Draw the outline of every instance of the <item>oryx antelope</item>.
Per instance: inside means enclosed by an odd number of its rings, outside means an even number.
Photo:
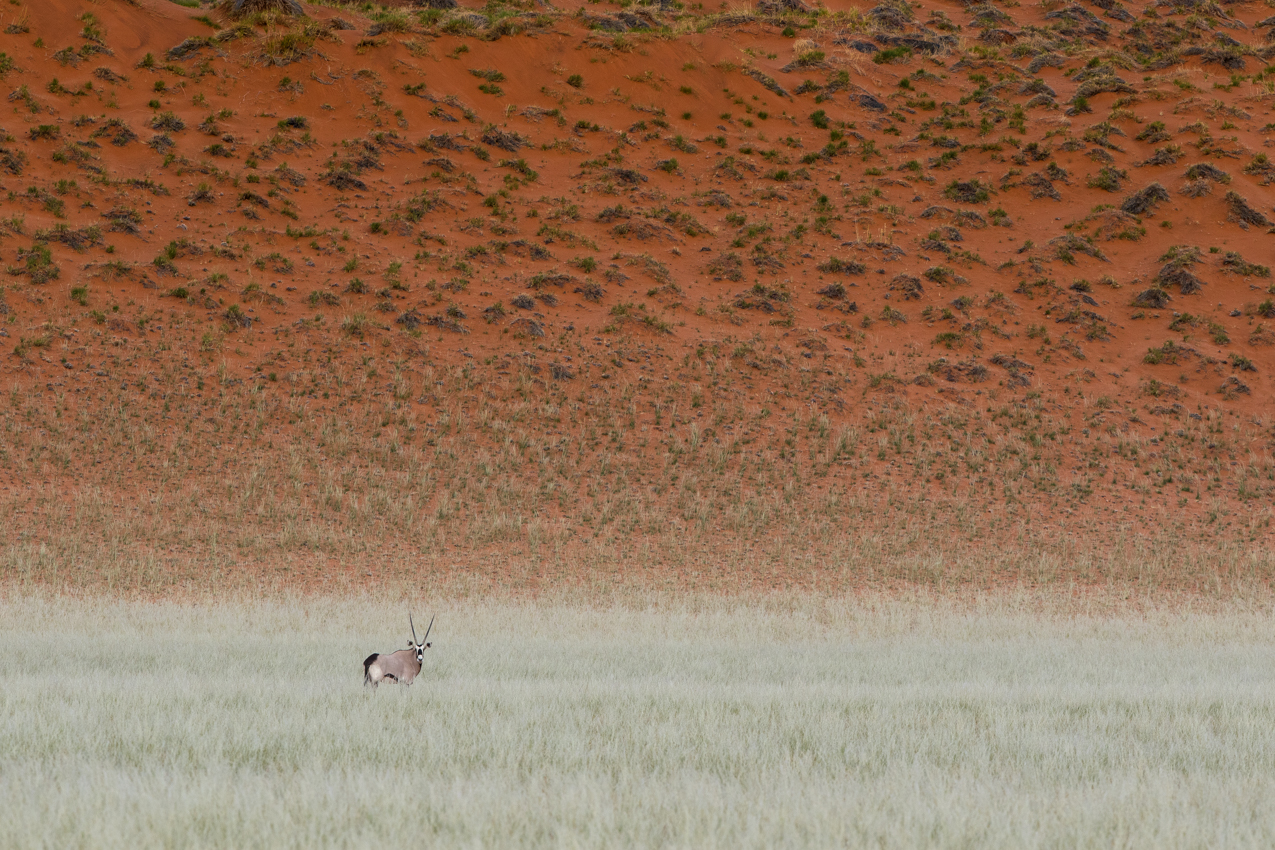
[[[364,660],[365,675],[364,686],[369,684],[375,689],[379,683],[386,680],[410,686],[422,669],[423,651],[431,646],[427,641],[434,620],[432,616],[424,640],[417,641],[411,616],[409,613],[409,624],[412,630],[412,648],[397,651],[387,654],[373,653]]]

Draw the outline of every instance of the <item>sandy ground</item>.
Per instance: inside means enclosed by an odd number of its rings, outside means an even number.
[[[1270,19],[1261,3],[1208,7],[1214,26],[1182,5],[923,7],[685,10],[594,4],[421,13],[312,6],[306,19],[265,15],[235,23],[221,10],[153,0],[50,1],[0,11],[10,112],[3,149],[3,378],[8,444],[0,469],[7,519],[25,546],[51,543],[60,516],[97,499],[122,515],[181,485],[208,498],[252,463],[278,488],[284,468],[317,486],[327,468],[345,469],[350,493],[390,473],[373,444],[396,441],[436,460],[446,420],[457,457],[475,471],[525,437],[539,442],[541,473],[514,498],[562,534],[588,534],[581,505],[599,506],[596,490],[639,500],[650,522],[629,536],[696,526],[704,551],[774,527],[774,512],[730,524],[722,492],[758,499],[793,491],[807,504],[852,494],[858,518],[1004,547],[1033,534],[1117,541],[1169,532],[1196,547],[1268,542],[1273,475],[1270,414],[1272,209]],[[528,539],[525,525],[490,542],[462,534],[481,518],[472,503],[435,485],[416,490],[414,508],[454,523],[470,556]],[[369,442],[338,458],[316,434],[335,421]],[[106,421],[130,421],[131,460],[107,444]],[[670,494],[692,477],[703,516]],[[283,543],[248,554],[261,563],[298,551]],[[247,410],[257,411],[257,431],[228,438]],[[144,534],[123,543],[154,554],[167,544]],[[389,534],[378,545],[421,549],[409,535]],[[965,529],[957,515],[1006,518]],[[297,446],[317,452],[299,472]]]

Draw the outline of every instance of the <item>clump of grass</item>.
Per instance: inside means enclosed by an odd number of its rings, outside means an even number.
[[[312,26],[303,26],[288,30],[271,33],[261,39],[258,57],[262,64],[269,66],[280,66],[299,61],[313,54],[320,30]]]
[[[1182,354],[1181,350],[1174,342],[1170,340],[1155,348],[1150,348],[1144,358],[1144,363],[1149,365],[1170,364],[1176,364]]]
[[[65,224],[58,224],[51,228],[40,230],[35,233],[35,238],[41,241],[62,244],[78,252],[82,252],[89,247],[101,244],[102,240],[102,233],[101,228],[95,225],[83,228],[72,228]]]
[[[362,338],[366,332],[374,326],[365,313],[360,312],[356,312],[344,318],[341,324],[341,328],[342,332],[349,336]]]
[[[250,328],[253,321],[239,304],[232,304],[227,309],[223,315],[227,326],[231,330],[243,328]]]
[[[304,9],[298,0],[223,0],[222,6],[231,17],[236,18],[273,13],[285,15],[304,15]]]
[[[900,45],[881,50],[875,53],[872,58],[873,63],[881,65],[888,64],[894,64],[907,61],[912,55],[912,51],[908,46]]]
[[[1271,272],[1268,266],[1246,261],[1237,251],[1227,251],[1219,263],[1222,270],[1246,277],[1254,276],[1259,277],[1271,277]]]
[[[1225,195],[1224,199],[1229,211],[1228,219],[1239,223],[1242,228],[1247,230],[1250,225],[1264,227],[1271,227],[1271,222],[1266,216],[1248,204],[1247,200],[1234,191],[1230,191]]]
[[[1155,286],[1142,291],[1137,294],[1133,301],[1134,305],[1140,307],[1147,307],[1155,309],[1161,309],[1167,306],[1168,302],[1171,300],[1168,292],[1159,286]]]
[[[166,111],[152,117],[150,124],[151,128],[158,131],[169,132],[179,132],[185,129],[185,122],[171,111]]]
[[[205,182],[200,182],[187,198],[187,202],[189,206],[195,206],[201,202],[212,202],[214,198],[210,185]]]
[[[866,265],[858,261],[833,257],[816,265],[818,271],[829,274],[857,275],[865,273],[867,269]]]
[[[26,249],[19,248],[17,252],[18,265],[8,267],[7,271],[11,275],[24,275],[34,284],[41,284],[57,279],[60,275],[60,269],[53,261],[51,252],[47,244],[37,243]]]
[[[990,184],[984,183],[977,179],[967,181],[953,180],[944,190],[944,196],[956,202],[967,204],[977,204],[987,202],[993,190]]]
[[[1123,180],[1127,178],[1127,172],[1111,166],[1104,166],[1099,172],[1088,179],[1087,184],[1090,188],[1095,188],[1110,192],[1116,192],[1121,188]]]
[[[1120,207],[1122,211],[1131,215],[1144,215],[1154,210],[1157,205],[1170,199],[1170,195],[1162,185],[1157,182],[1149,185],[1125,199]]]

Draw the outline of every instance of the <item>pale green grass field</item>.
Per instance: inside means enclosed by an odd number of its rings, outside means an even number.
[[[1002,597],[986,599],[628,598],[619,603],[468,600],[413,603],[419,624],[439,612],[425,671],[414,686],[363,690],[362,657],[406,645],[406,605],[324,599],[187,605],[9,595],[0,598],[0,845],[17,848],[298,847],[1264,847],[1275,845],[1275,626],[1270,609],[1233,603],[1088,613],[1075,601]]]

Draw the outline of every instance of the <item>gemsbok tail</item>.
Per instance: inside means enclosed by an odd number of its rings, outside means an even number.
[[[363,663],[365,670],[365,676],[364,685],[371,684],[370,673],[370,667],[378,657],[380,653],[373,653],[367,657]]]

